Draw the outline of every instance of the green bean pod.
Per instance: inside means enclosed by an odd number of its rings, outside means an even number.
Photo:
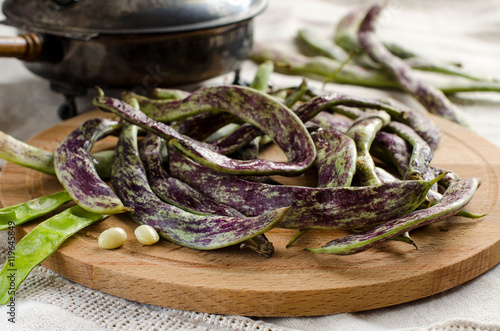
[[[48,195],[33,199],[29,201],[0,209],[0,230],[5,230],[11,227],[23,224],[29,221],[47,214],[53,211],[64,204],[72,200],[72,199],[66,191],[61,191]]]
[[[7,260],[0,272],[0,304],[3,305],[7,304],[18,288],[34,267],[35,267],[56,251],[61,244],[72,235],[89,225],[108,217],[104,214],[98,214],[87,211],[78,206],[73,206],[58,214],[44,221],[38,225],[19,241],[9,255]]]
[[[153,91],[153,96],[155,99],[176,100],[183,99],[190,95],[190,92],[184,91],[184,90],[165,88],[155,88]]]
[[[140,224],[147,224],[156,229],[162,238],[186,247],[202,250],[210,250],[224,247],[240,243],[266,232],[279,223],[290,210],[290,206],[273,210],[257,217],[233,217],[213,215],[209,216],[190,213],[160,200],[152,190],[148,183],[146,173],[138,154],[137,137],[137,126],[127,124],[122,131],[116,147],[116,152],[113,165],[112,178],[112,185],[126,205],[134,210],[129,214],[133,220]]]
[[[120,126],[118,122],[107,119],[101,119],[98,118],[85,121],[60,142],[54,153],[54,166],[57,177],[64,188],[77,204],[86,210],[97,213],[110,214],[125,212],[127,209],[113,191],[98,175],[89,152],[94,142],[108,135],[117,130]]]
[[[319,253],[327,253],[341,255],[346,255],[359,253],[367,250],[396,235],[400,235],[424,225],[445,220],[455,215],[469,203],[480,184],[479,178],[469,178],[467,179],[462,179],[453,183],[444,194],[440,202],[430,208],[418,210],[374,227],[364,232],[357,233],[336,239],[329,242],[323,246],[318,248],[308,248],[309,251]]]
[[[344,50],[340,47],[329,40],[325,38],[321,38],[316,32],[309,28],[303,28],[298,30],[296,39],[300,47],[305,50],[306,55],[317,56],[322,56],[333,59],[343,62],[347,60],[348,56]]]

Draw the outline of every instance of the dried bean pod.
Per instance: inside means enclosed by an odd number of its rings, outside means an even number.
[[[318,178],[317,187],[329,187],[350,186],[356,169],[356,146],[354,140],[336,130],[331,129],[329,130],[320,130],[312,135],[316,145],[317,153],[316,167],[318,168]]]
[[[173,152],[169,160],[170,173],[204,194],[219,202],[232,207],[249,216],[259,215],[268,211],[294,203],[294,207],[281,223],[280,227],[301,229],[305,228],[328,229],[348,229],[365,228],[405,214],[417,208],[425,199],[428,189],[440,179],[437,178],[430,182],[424,181],[404,181],[367,187],[312,188],[310,187],[283,185],[271,185],[246,181],[238,177],[220,173]]]
[[[202,163],[224,172],[246,175],[269,174],[298,174],[304,172],[314,161],[316,154],[313,141],[300,119],[287,108],[267,95],[254,89],[232,86],[219,86],[202,88],[192,93],[187,99],[170,102],[171,108],[184,110],[195,109],[200,112],[218,109],[226,110],[236,115],[252,125],[256,126],[274,140],[288,158],[288,162],[277,162],[266,160],[234,160],[217,153],[216,148],[182,135],[169,126],[152,120],[143,113],[131,106],[117,99],[100,96],[94,99],[94,104],[104,110],[111,111],[128,121],[156,134],[168,140],[172,139],[176,140],[176,146],[191,157]]]
[[[439,89],[415,76],[410,66],[402,60],[390,53],[380,40],[376,36],[375,29],[376,21],[382,9],[381,5],[374,5],[369,9],[358,30],[358,39],[363,48],[370,56],[375,61],[383,66],[399,83],[402,87],[426,108],[430,112],[438,115],[467,127],[470,126],[459,109],[450,101],[446,97]]]
[[[350,235],[333,240],[321,247],[306,249],[313,252],[343,255],[355,254],[367,250],[396,235],[400,235],[424,225],[445,220],[453,216],[467,205],[473,196],[480,184],[480,180],[476,178],[469,178],[454,182],[448,189],[439,203],[427,209],[418,210],[379,225],[367,231]]]
[[[113,165],[112,180],[113,186],[125,204],[134,210],[129,214],[137,223],[149,225],[156,229],[161,237],[168,240],[186,247],[204,250],[211,250],[239,243],[263,233],[269,230],[279,223],[290,210],[290,206],[273,210],[266,214],[256,217],[247,217],[207,216],[190,213],[160,200],[153,192],[148,184],[144,168],[138,155],[137,138],[137,127],[127,124],[122,131],[116,147],[116,152]]]
[[[113,191],[98,175],[92,161],[92,158],[89,152],[94,142],[110,134],[115,131],[120,127],[118,122],[106,119],[96,119],[88,120],[79,126],[60,142],[54,153],[54,166],[57,177],[67,192],[80,207],[92,212],[106,214],[111,214],[125,212],[127,209]]]

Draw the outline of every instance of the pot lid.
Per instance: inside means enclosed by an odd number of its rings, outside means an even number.
[[[3,12],[7,19],[2,23],[35,32],[42,32],[72,37],[89,38],[104,34],[171,33],[213,28],[244,21],[253,17],[263,11],[267,5],[267,0],[116,0],[112,1],[92,0],[5,0],[3,6]]]

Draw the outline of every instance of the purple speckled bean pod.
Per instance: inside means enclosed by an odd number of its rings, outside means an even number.
[[[333,114],[325,111],[321,111],[309,121],[319,126],[324,129],[328,129],[333,128],[340,132],[345,133],[352,124],[352,120],[334,113]]]
[[[390,122],[390,116],[381,110],[376,112],[369,112],[355,121],[351,126],[346,133],[346,135],[353,139],[356,146],[357,155],[356,156],[356,170],[355,172],[357,180],[363,185],[369,186],[381,184],[381,182],[376,175],[375,170],[375,163],[372,156],[370,154],[370,148],[377,133]]]
[[[334,129],[321,129],[312,135],[316,145],[317,153],[316,167],[318,168],[318,176],[317,187],[329,187],[350,186],[356,169],[356,146],[354,140],[346,135]]]
[[[147,224],[156,229],[162,238],[186,247],[202,250],[210,250],[225,247],[246,241],[269,230],[279,223],[290,210],[290,206],[273,210],[257,217],[244,217],[210,216],[193,214],[166,203],[159,199],[149,186],[144,168],[138,154],[137,137],[137,126],[126,124],[122,131],[117,144],[112,173],[112,184],[125,205],[133,209],[129,214],[133,220],[140,224]]]
[[[200,111],[211,111],[215,109],[225,110],[234,114],[250,124],[256,126],[263,132],[272,138],[288,158],[288,162],[278,162],[266,160],[237,160],[231,159],[219,153],[216,147],[198,141],[180,134],[168,125],[153,120],[140,111],[120,100],[103,96],[94,98],[94,104],[103,110],[113,112],[127,121],[154,133],[165,139],[175,141],[175,146],[191,157],[202,163],[220,171],[236,174],[250,175],[284,174],[289,175],[302,173],[312,165],[316,156],[314,144],[304,125],[293,112],[269,96],[253,89],[234,86],[217,86],[198,89],[184,100],[174,100],[169,103],[173,109],[177,108],[188,109],[194,108]]]
[[[405,175],[405,179],[421,179],[424,174],[428,171],[428,167],[434,155],[433,151],[427,143],[410,127],[402,123],[396,122],[390,122],[385,128],[385,129],[394,133],[402,138],[412,146],[412,150],[410,158],[407,172]]]
[[[18,140],[11,136],[0,131],[0,158],[12,163],[41,172],[50,175],[56,175],[54,167],[54,154],[55,153],[43,150]],[[109,179],[109,172],[113,151],[99,151],[101,152],[92,153],[91,158],[98,174],[101,179]]]
[[[116,131],[120,126],[117,121],[96,118],[85,121],[60,142],[54,153],[54,166],[57,177],[67,192],[80,207],[87,210],[95,213],[108,214],[121,213],[128,210],[122,203],[113,191],[98,175],[89,152],[95,142],[100,139]]]
[[[247,181],[232,175],[221,173],[199,164],[179,154],[174,151],[169,156],[169,167],[171,175],[185,182],[197,190],[219,202],[232,207],[249,216],[259,215],[268,211],[295,203],[294,207],[279,225],[280,227],[301,229],[305,228],[326,229],[348,229],[365,228],[405,214],[417,208],[425,198],[428,190],[438,179],[429,182],[425,181],[404,181],[367,187],[314,188],[301,186],[279,185],[272,185]]]
[[[424,225],[445,220],[455,215],[469,203],[480,184],[479,178],[468,178],[456,181],[450,186],[439,203],[427,209],[418,210],[376,226],[364,232],[354,234],[332,240],[323,246],[318,248],[308,248],[309,251],[320,253],[327,253],[341,255],[346,255],[359,253],[367,250],[394,236],[403,234]]]
[[[229,216],[242,217],[243,215],[234,209],[220,204],[205,196],[183,182],[170,176],[167,171],[163,168],[163,164],[160,151],[161,151],[163,139],[149,132],[142,140],[139,150],[140,157],[145,169],[149,184],[151,188],[162,200],[192,213],[204,215],[211,214]]]
[[[394,134],[382,131],[379,131],[376,135],[370,150],[371,154],[389,164],[394,165],[403,179],[408,172],[408,169],[410,161],[410,154],[409,147],[406,141],[400,137]]]
[[[190,117],[181,122],[174,125],[174,127],[179,133],[201,141],[207,138],[217,130],[231,123],[238,123],[242,121],[230,113],[222,112],[207,112]]]
[[[140,110],[148,116],[156,121],[167,123],[185,119],[204,112],[206,111],[199,111],[195,109],[178,108],[174,107],[169,107],[170,103],[178,104],[176,101],[183,100],[190,96],[191,94],[182,95],[182,98],[168,99],[153,99],[130,92],[123,96],[123,100],[128,101],[134,98],[138,102]]]
[[[414,129],[433,149],[437,147],[441,138],[440,128],[421,112],[405,107],[400,109],[400,105],[393,101],[380,101],[371,99],[367,99],[334,93],[330,93],[325,95],[312,94],[316,96],[294,109],[294,113],[304,122],[309,121],[322,111],[327,111],[333,107],[342,106],[357,108],[366,108],[379,110],[383,110],[390,114],[392,119],[408,125]],[[243,146],[249,141],[262,134],[258,129],[248,124],[244,124],[233,133],[214,143],[222,154],[227,154],[235,151]]]
[[[460,124],[468,128],[469,125],[462,113],[444,94],[444,93],[432,85],[422,80],[415,75],[411,67],[401,59],[391,53],[383,44],[376,35],[376,21],[382,10],[382,6],[378,5],[374,5],[369,9],[358,30],[358,39],[363,48],[372,59],[383,66],[399,83],[404,89],[423,105],[425,109],[432,113]]]

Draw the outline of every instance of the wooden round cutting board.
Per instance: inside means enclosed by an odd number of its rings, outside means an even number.
[[[130,300],[166,307],[200,312],[254,316],[306,316],[358,311],[389,306],[422,298],[447,290],[479,276],[500,262],[500,205],[499,200],[500,150],[473,132],[439,118],[434,118],[443,130],[443,138],[432,164],[453,171],[464,177],[476,176],[482,178],[482,184],[467,209],[473,212],[488,214],[480,219],[452,218],[447,221],[423,227],[412,232],[412,237],[419,246],[418,250],[407,244],[391,241],[365,252],[350,256],[338,256],[306,252],[305,247],[317,247],[345,233],[338,231],[311,231],[289,248],[284,247],[296,231],[274,228],[267,235],[277,250],[271,258],[264,258],[251,251],[234,247],[212,251],[196,251],[165,241],[152,246],[143,246],[135,238],[133,231],[137,225],[124,215],[114,216],[84,229],[65,242],[43,265],[64,277],[81,285]],[[0,175],[0,199],[3,206],[9,206],[62,189],[56,178],[8,163]],[[34,137],[28,143],[52,151],[59,141],[85,119],[111,115],[99,112],[90,112],[64,122]],[[109,251],[98,248],[97,237],[102,231],[113,226],[121,226],[128,232],[128,240],[121,248]],[[95,150],[110,148],[116,143],[115,138],[108,138],[96,144]],[[35,226],[36,222],[17,228],[18,240]]]

